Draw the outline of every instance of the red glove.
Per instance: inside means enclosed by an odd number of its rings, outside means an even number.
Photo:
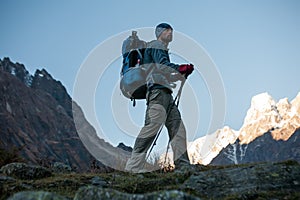
[[[181,74],[185,74],[187,76],[191,74],[193,72],[194,68],[193,64],[184,64],[179,66],[179,71]]]

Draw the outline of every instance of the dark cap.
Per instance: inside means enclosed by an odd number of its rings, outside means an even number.
[[[161,23],[157,25],[155,30],[155,34],[157,38],[161,35],[161,33],[167,29],[169,29],[173,30],[173,28],[171,27],[172,26],[166,23]]]

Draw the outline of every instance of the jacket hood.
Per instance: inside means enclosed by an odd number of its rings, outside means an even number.
[[[164,43],[158,40],[153,40],[148,43],[147,44],[147,48],[153,48],[157,49],[168,50],[168,49]]]

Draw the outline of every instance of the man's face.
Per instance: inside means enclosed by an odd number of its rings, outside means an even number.
[[[173,30],[171,29],[167,29],[163,31],[160,36],[161,40],[167,43],[171,42],[173,37]]]

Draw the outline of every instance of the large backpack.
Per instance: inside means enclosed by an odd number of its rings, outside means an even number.
[[[132,35],[127,38],[123,43],[122,48],[123,61],[121,73],[120,89],[121,89],[123,95],[133,101],[133,106],[135,106],[135,99],[145,99],[147,90],[146,83],[146,75],[145,71],[141,66],[143,63],[144,52],[146,47],[146,42],[138,38],[136,31],[132,31]]]

